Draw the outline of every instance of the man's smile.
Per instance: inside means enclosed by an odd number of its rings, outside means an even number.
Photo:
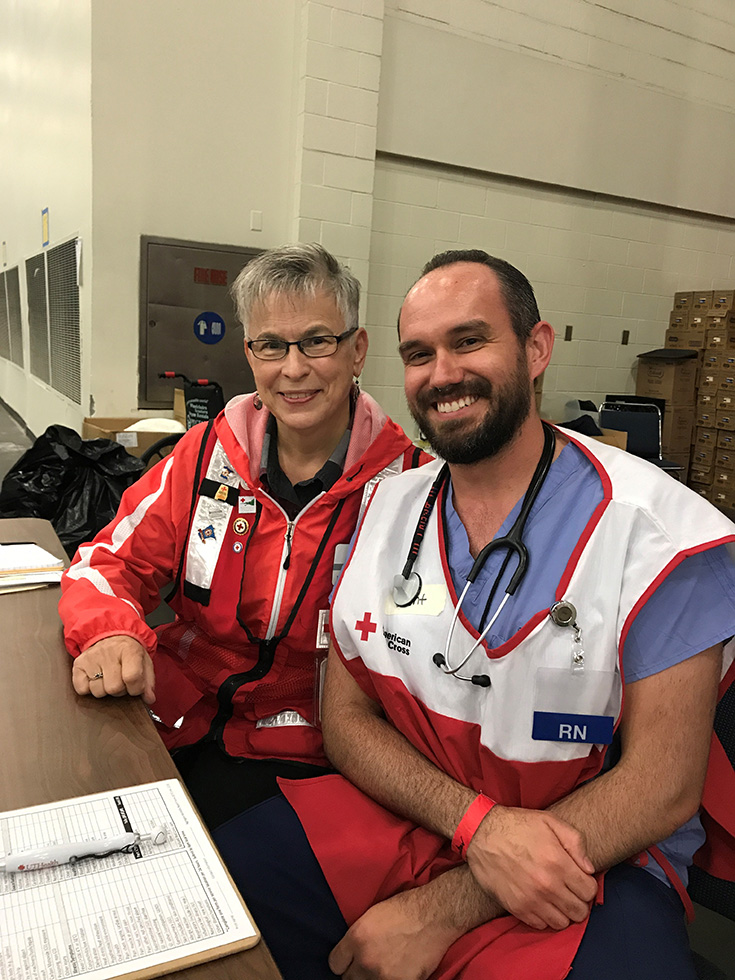
[[[478,400],[477,396],[472,395],[468,395],[453,401],[440,401],[436,403],[436,408],[439,413],[444,414],[452,413],[469,406]]]

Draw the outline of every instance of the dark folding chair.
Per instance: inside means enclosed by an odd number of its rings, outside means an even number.
[[[601,427],[627,432],[627,451],[644,459],[672,474],[683,472],[684,466],[663,458],[661,452],[661,410],[657,405],[649,402],[607,400],[601,404],[599,416]]]

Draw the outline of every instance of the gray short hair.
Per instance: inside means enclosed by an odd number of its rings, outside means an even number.
[[[340,264],[335,257],[320,245],[296,243],[273,248],[262,253],[247,264],[232,285],[231,294],[246,334],[253,309],[264,302],[271,296],[315,297],[317,292],[323,290],[332,295],[348,329],[359,326],[360,283],[347,267]]]

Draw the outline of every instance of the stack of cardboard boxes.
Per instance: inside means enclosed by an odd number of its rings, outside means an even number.
[[[735,290],[697,292],[680,292],[675,294],[665,345],[668,350],[694,351],[697,357],[680,362],[674,370],[680,377],[695,370],[693,429],[691,455],[687,483],[717,506],[728,510],[735,507]],[[672,404],[673,414],[667,400],[664,426],[669,415],[682,413],[683,403]],[[670,456],[665,438],[661,446],[665,456]],[[675,417],[667,424],[676,426]],[[640,378],[645,360],[639,369]]]

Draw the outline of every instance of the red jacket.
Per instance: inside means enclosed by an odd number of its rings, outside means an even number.
[[[357,401],[344,472],[335,484],[305,507],[293,522],[259,484],[260,459],[268,412],[255,410],[252,395],[232,400],[205,437],[205,424],[188,431],[173,452],[126,491],[115,519],[90,544],[81,547],[63,580],[60,607],[68,649],[74,657],[100,639],[121,633],[136,637],[152,655],[156,674],[156,701],[151,710],[168,748],[191,744],[208,736],[217,739],[231,755],[255,758],[284,758],[326,765],[317,721],[315,671],[328,646],[324,626],[329,595],[356,524],[367,485],[392,464],[395,472],[428,460],[364,392]],[[177,620],[154,631],[143,620],[159,603],[159,592],[174,579],[177,587],[169,601]]]

